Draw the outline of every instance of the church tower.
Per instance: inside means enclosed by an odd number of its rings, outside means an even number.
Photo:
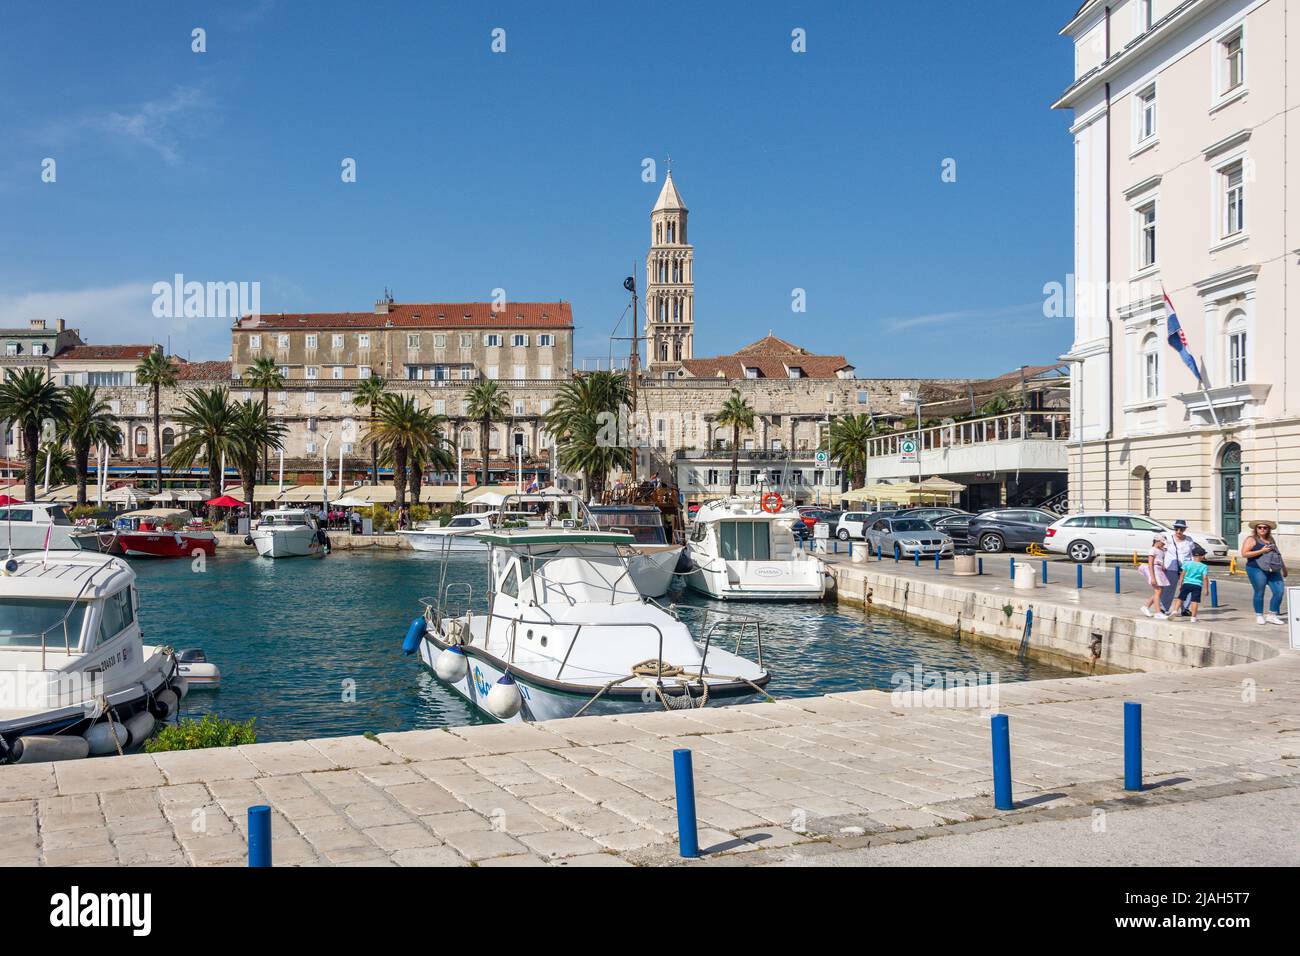
[[[693,247],[688,243],[687,224],[688,212],[675,185],[670,168],[651,215],[652,244],[647,257],[647,278],[645,290],[647,364],[652,367],[681,361],[693,357]]]

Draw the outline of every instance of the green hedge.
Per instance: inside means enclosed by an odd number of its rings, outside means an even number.
[[[197,721],[187,718],[174,725],[166,725],[145,743],[145,752],[149,753],[237,746],[256,742],[255,717],[243,722],[232,721],[209,714]]]

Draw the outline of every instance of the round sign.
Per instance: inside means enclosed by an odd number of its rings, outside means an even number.
[[[828,460],[828,455],[826,451],[820,450],[815,453],[815,462],[818,464],[825,464]]]
[[[916,444],[914,439],[904,439],[901,443],[901,450],[903,454],[913,454],[916,450]]]

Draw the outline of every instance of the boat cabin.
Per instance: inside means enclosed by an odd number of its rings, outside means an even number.
[[[591,507],[591,512],[603,530],[622,530],[630,533],[634,541],[640,544],[664,545],[668,543],[662,512],[658,507],[643,505],[603,505]]]
[[[316,520],[310,512],[302,509],[276,509],[263,512],[258,521],[257,528],[271,528],[316,527]]]
[[[544,605],[566,609],[581,604],[613,604],[642,603],[643,599],[629,571],[628,562],[630,542],[626,534],[619,532],[518,529],[487,533],[480,536],[492,549],[491,581],[493,596],[502,595],[522,605]]]
[[[188,510],[168,508],[154,508],[132,511],[114,518],[112,525],[116,530],[150,532],[183,530],[194,520],[193,516]]]

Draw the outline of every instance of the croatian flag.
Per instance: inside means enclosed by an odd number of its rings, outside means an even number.
[[[1176,351],[1196,378],[1199,385],[1204,383],[1198,366],[1194,358],[1187,348],[1187,340],[1176,314],[1173,304],[1166,292],[1164,299],[1167,315],[1167,336],[1169,345]]]
[[[528,486],[526,492],[531,493],[538,491],[540,488],[538,477],[535,472],[534,478]]]

